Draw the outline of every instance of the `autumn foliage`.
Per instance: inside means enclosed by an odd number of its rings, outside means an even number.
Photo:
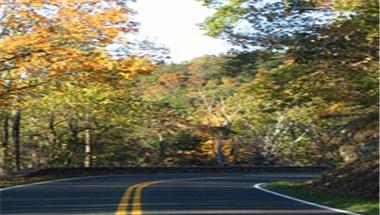
[[[129,79],[140,73],[147,73],[153,69],[150,60],[128,53],[120,57],[114,57],[106,47],[112,44],[118,44],[122,45],[128,43],[124,36],[136,31],[136,24],[130,20],[129,16],[132,12],[127,6],[126,1],[118,0],[109,1],[99,0],[88,1],[84,0],[55,0],[51,1],[37,0],[29,1],[11,0],[1,2],[0,7],[2,14],[0,18],[1,29],[0,34],[0,67],[1,83],[0,96],[4,97],[10,92],[46,83],[53,79],[64,79],[70,76],[75,76],[76,81],[120,82],[125,79]]]

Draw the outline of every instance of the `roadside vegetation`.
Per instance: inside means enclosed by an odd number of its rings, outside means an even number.
[[[379,215],[379,206],[378,199],[374,199],[338,193],[335,193],[322,190],[311,189],[308,185],[303,183],[289,182],[274,182],[270,183],[264,184],[263,188],[284,194],[304,200],[328,206],[353,212],[369,214],[370,215]]]
[[[28,184],[32,183],[45,181],[52,180],[67,178],[74,177],[91,176],[93,175],[79,174],[73,174],[71,175],[69,174],[64,176],[60,175],[59,176],[55,175],[38,176],[34,177],[14,177],[4,178],[0,178],[0,189],[3,188],[20,185]]]
[[[328,166],[334,169],[315,182],[315,188],[324,187],[328,190],[373,198],[378,198],[379,150],[379,91],[378,86],[379,2],[375,0],[326,0],[306,1],[280,0],[257,4],[250,0],[201,0],[204,6],[212,8],[216,11],[201,25],[208,35],[226,40],[236,47],[231,53],[218,56],[205,56],[177,64],[165,63],[166,50],[146,41],[130,41],[128,37],[138,30],[138,24],[133,21],[133,12],[124,0],[104,1],[66,0],[6,1],[0,5],[0,175],[20,170],[53,167],[139,166],[264,165],[289,166]],[[110,51],[109,46],[119,46],[117,50]]]

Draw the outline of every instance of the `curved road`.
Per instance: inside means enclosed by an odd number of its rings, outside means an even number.
[[[314,173],[281,173],[211,174],[149,174],[90,177],[62,180],[2,190],[0,194],[0,214],[7,215],[93,215],[101,214],[124,215],[164,215],[168,214],[185,215],[220,214],[226,215],[235,214],[318,214],[325,215],[342,214],[284,198],[253,188],[255,184],[265,182],[286,180],[291,181],[307,180],[318,176]]]

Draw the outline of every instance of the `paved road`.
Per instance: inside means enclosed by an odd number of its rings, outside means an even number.
[[[285,180],[305,180],[318,176],[314,174],[300,173],[258,173],[256,174],[157,174],[113,176],[91,177],[16,188],[2,191],[1,195],[0,214],[9,215],[75,215],[105,214],[126,215],[156,215],[175,214],[181,215],[220,214],[226,215],[235,214],[317,214],[329,215],[338,214],[328,210],[304,204],[284,198],[253,188],[254,184],[265,182]]]

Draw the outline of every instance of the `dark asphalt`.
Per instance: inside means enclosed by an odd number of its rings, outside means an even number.
[[[318,176],[314,173],[286,173],[212,174],[190,174],[156,174],[115,176],[93,177],[29,186],[6,190],[0,192],[0,214],[9,215],[38,215],[67,215],[114,214],[125,191],[131,185],[147,181],[166,180],[170,181],[149,186],[142,191],[142,206],[143,214],[149,215],[153,214],[162,215],[168,214],[189,215],[195,214],[199,215],[206,214],[282,214],[319,214],[327,215],[340,214],[273,195],[253,188],[253,184],[274,181],[296,181],[309,179]],[[173,179],[186,179],[187,180],[173,180]]]

